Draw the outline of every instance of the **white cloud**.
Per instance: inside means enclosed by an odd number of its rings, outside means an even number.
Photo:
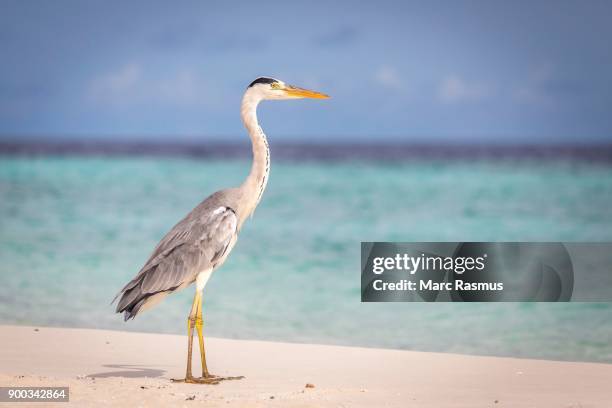
[[[164,100],[178,104],[190,104],[197,103],[199,99],[200,93],[205,88],[198,77],[193,71],[186,69],[178,70],[171,78],[166,78],[159,82],[157,91],[160,97]]]
[[[519,87],[514,90],[514,98],[519,102],[532,105],[548,105],[551,99],[545,93],[540,90],[538,86],[533,84],[519,86]]]
[[[207,85],[203,77],[196,74],[192,69],[184,68],[179,68],[160,75],[156,75],[143,69],[141,64],[135,63],[129,63],[111,72],[104,73],[92,79],[90,83],[89,92],[90,99],[97,103],[109,104],[116,106],[130,106],[146,102],[160,103],[174,105],[198,105],[206,102],[205,96],[211,92],[211,87]]]
[[[104,74],[92,80],[90,88],[90,95],[96,100],[104,101],[121,99],[134,91],[142,77],[142,71],[139,65],[134,63],[130,63],[113,72]]]
[[[374,76],[374,80],[379,84],[388,88],[397,89],[401,89],[403,86],[403,82],[401,77],[398,71],[394,67],[390,66],[381,66],[376,72]]]
[[[523,82],[514,89],[513,96],[518,102],[538,106],[549,106],[553,104],[553,99],[546,91],[546,84],[554,79],[554,71],[551,64],[545,63],[534,68]]]
[[[489,93],[488,89],[483,83],[477,82],[469,82],[456,75],[450,75],[443,79],[439,86],[437,94],[439,100],[445,103],[455,103],[480,100],[487,97]]]

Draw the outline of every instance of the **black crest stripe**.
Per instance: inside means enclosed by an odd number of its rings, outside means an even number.
[[[277,82],[277,80],[271,78],[265,77],[261,77],[256,79],[247,87],[251,87],[255,85],[256,84],[262,83],[263,84],[271,84],[275,82]]]

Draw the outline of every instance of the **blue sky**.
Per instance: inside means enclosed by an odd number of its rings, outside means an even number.
[[[0,16],[0,139],[19,137],[136,139],[196,139],[205,136],[234,141],[244,137],[239,117],[239,102],[247,84],[258,75],[274,76],[293,84],[330,93],[332,100],[269,102],[260,108],[260,119],[267,134],[293,140],[368,140],[389,139],[420,142],[567,143],[612,142],[612,23],[612,1],[542,1],[322,2],[86,1],[2,1]]]

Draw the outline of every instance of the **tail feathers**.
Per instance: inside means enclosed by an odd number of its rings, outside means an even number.
[[[122,312],[124,313],[124,321],[126,321],[130,319],[134,319],[139,312],[141,308],[146,302],[148,298],[149,297],[145,297],[141,299],[141,300],[134,304],[129,307],[128,307],[121,311]]]
[[[116,309],[116,313],[124,313],[124,321],[135,318],[140,313],[155,305],[169,294],[178,288],[170,288],[170,290],[164,290],[151,293],[143,292],[140,281],[139,283],[130,288],[122,290],[115,298],[120,297]]]
[[[116,309],[116,313],[124,313],[124,320],[126,321],[135,317],[144,303],[151,294],[143,293],[140,286],[140,282],[137,284],[129,288],[125,288],[114,298],[113,303],[118,297],[119,299]]]

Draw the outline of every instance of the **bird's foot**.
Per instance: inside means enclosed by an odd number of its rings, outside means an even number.
[[[204,377],[187,377],[183,379],[172,379],[172,382],[182,383],[199,384],[205,384],[216,385],[223,381],[227,381],[244,379],[244,376],[230,376],[222,377],[209,374],[208,376]]]

